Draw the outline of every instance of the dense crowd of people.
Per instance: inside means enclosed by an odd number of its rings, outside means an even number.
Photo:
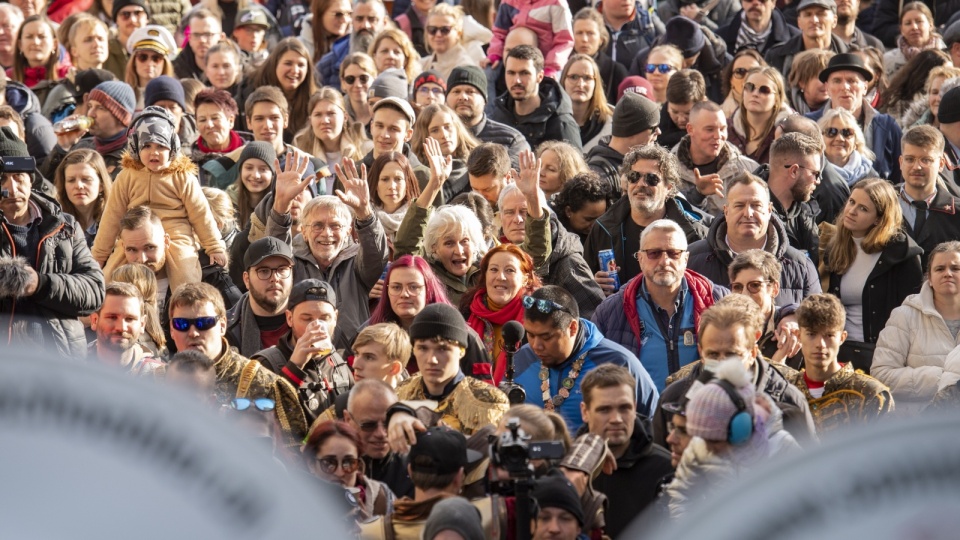
[[[72,361],[102,364],[179,389],[202,406],[240,418],[249,438],[268,441],[275,461],[343,500],[345,520],[360,538],[463,539],[531,537],[537,539],[620,538],[641,513],[667,521],[695,513],[699,503],[766,459],[802,452],[853,426],[960,405],[960,15],[953,1],[835,0],[539,0],[260,0],[15,0],[0,7],[0,317],[4,346],[23,345]]]

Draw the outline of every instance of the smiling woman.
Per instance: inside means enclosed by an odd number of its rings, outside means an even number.
[[[897,47],[884,54],[884,69],[888,77],[892,78],[900,68],[920,52],[927,49],[944,49],[946,46],[940,36],[935,32],[934,17],[929,7],[921,1],[905,3],[900,10],[900,34],[897,38]]]
[[[262,66],[249,77],[249,84],[245,84],[240,96],[244,99],[256,89],[265,86],[274,86],[281,89],[289,104],[289,117],[288,125],[284,131],[284,141],[290,141],[297,132],[308,124],[310,112],[308,108],[310,99],[317,89],[310,53],[300,40],[293,36],[280,41],[270,54]]]
[[[59,43],[51,22],[44,15],[33,15],[25,19],[17,35],[13,68],[7,72],[8,76],[32,89],[43,105],[48,93],[59,80],[66,76],[69,66],[60,63],[58,52]]]

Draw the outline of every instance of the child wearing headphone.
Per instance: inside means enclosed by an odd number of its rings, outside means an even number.
[[[118,242],[121,221],[128,210],[140,206],[148,206],[161,220],[164,231],[169,238],[164,268],[172,291],[181,284],[201,281],[202,276],[195,236],[214,264],[227,266],[226,248],[198,181],[196,164],[180,153],[180,143],[173,117],[167,110],[156,106],[151,106],[144,109],[134,121],[128,134],[128,151],[123,154],[122,169],[115,181],[113,190],[107,201],[92,251],[94,257],[104,268],[105,275],[111,275],[113,268],[125,262],[123,243]]]

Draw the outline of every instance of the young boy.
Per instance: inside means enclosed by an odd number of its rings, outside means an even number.
[[[822,434],[873,419],[894,410],[894,403],[889,388],[870,376],[854,370],[852,363],[839,363],[838,355],[840,346],[848,336],[844,328],[846,314],[840,300],[830,294],[815,294],[804,299],[796,313],[800,331],[801,348],[805,362],[805,369],[794,376],[790,382],[797,386],[807,397],[818,433]]]
[[[197,178],[197,167],[190,159],[180,154],[180,142],[171,113],[161,107],[149,106],[135,119],[131,127],[129,149],[123,156],[122,169],[113,185],[113,190],[107,200],[92,251],[93,256],[104,268],[105,275],[111,275],[114,268],[125,261],[122,245],[117,242],[121,220],[128,210],[142,205],[147,206],[161,219],[164,230],[170,237],[166,265],[170,290],[175,290],[180,284],[201,282],[202,274],[194,237],[199,238],[200,244],[213,263],[226,267],[227,259],[224,243]]]
[[[408,378],[405,368],[412,354],[412,348],[409,337],[404,330],[394,323],[381,323],[367,327],[360,331],[353,344],[354,357],[353,361],[354,379],[358,381],[368,378],[381,380],[395,389],[401,381]]]

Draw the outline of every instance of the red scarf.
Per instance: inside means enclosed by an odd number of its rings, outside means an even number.
[[[244,145],[245,143],[241,136],[232,130],[229,132],[230,138],[227,148],[222,151],[214,150],[208,147],[202,138],[197,138],[197,148],[203,153],[225,154],[231,152]]]
[[[29,88],[32,88],[41,82],[47,79],[47,70],[45,66],[31,67],[24,67],[24,79],[23,84]],[[65,77],[68,70],[69,70],[69,66],[58,65],[56,70],[57,72],[57,79],[61,79]],[[7,72],[8,77],[12,75],[12,69]]]
[[[522,322],[523,316],[522,294],[519,294],[507,304],[496,311],[491,310],[486,304],[486,288],[481,288],[475,295],[470,305],[471,313],[467,321],[468,325],[480,335],[487,351],[493,353],[494,325],[500,326],[512,320]],[[494,361],[494,370],[493,379],[494,385],[498,385],[506,372],[506,356],[501,342],[500,354]]]

